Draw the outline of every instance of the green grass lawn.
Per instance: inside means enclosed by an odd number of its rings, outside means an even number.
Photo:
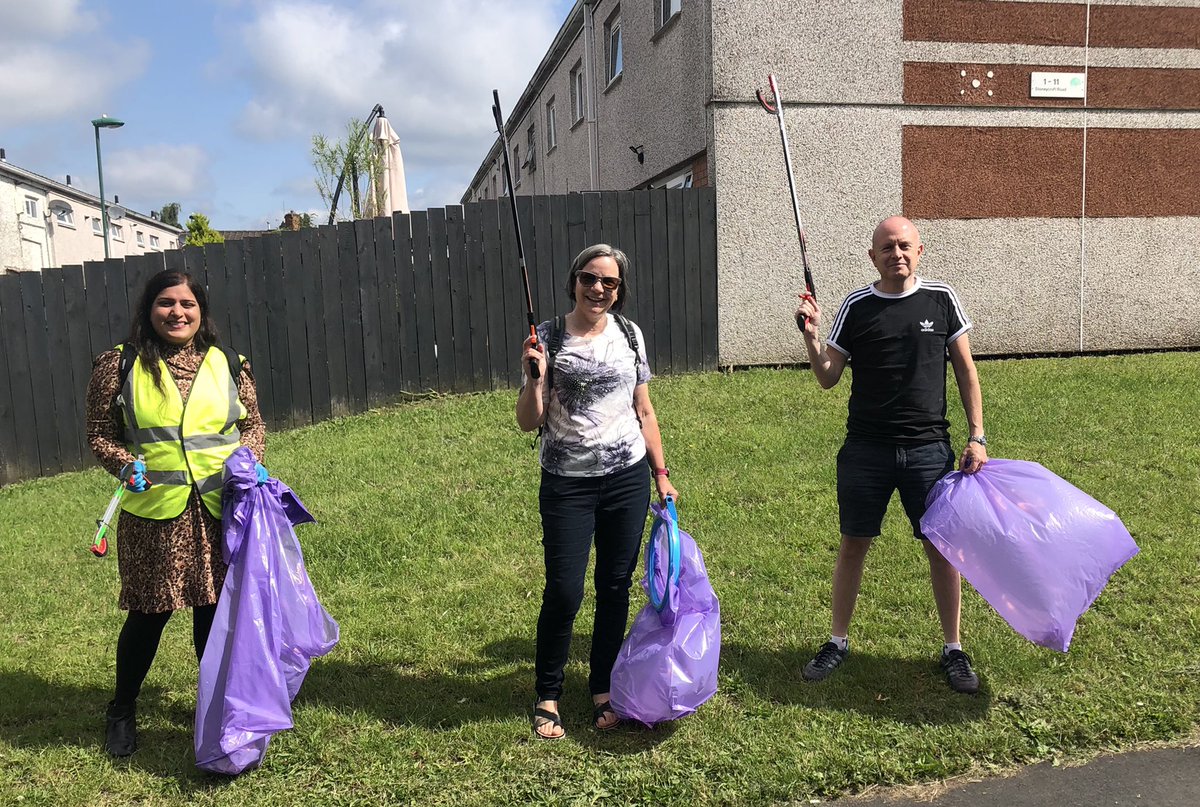
[[[653,730],[631,728],[600,736],[587,728],[586,660],[591,617],[579,619],[562,707],[569,739],[559,743],[534,742],[529,731],[534,627],[542,588],[536,456],[513,422],[511,392],[426,401],[270,437],[267,467],[297,491],[321,523],[298,528],[311,575],[326,607],[342,625],[342,643],[314,666],[295,704],[296,727],[273,740],[263,768],[229,781],[194,768],[192,734],[196,672],[187,613],[170,624],[140,702],[140,751],[127,761],[111,761],[100,748],[118,630],[116,559],[95,560],[87,551],[93,522],[111,494],[112,479],[94,470],[0,488],[0,804],[427,804],[566,803],[694,804],[808,802],[883,784],[908,783],[1190,736],[1200,724],[1200,445],[1194,436],[1200,353],[984,362],[980,366],[991,455],[1038,461],[1116,510],[1143,551],[1120,572],[1081,621],[1068,656],[1036,647],[1017,636],[968,586],[964,595],[964,642],[983,678],[983,691],[975,698],[951,694],[935,664],[941,640],[924,560],[896,501],[872,552],[852,630],[853,655],[837,676],[817,686],[802,682],[799,669],[828,633],[829,581],[837,540],[833,460],[844,431],[847,388],[822,392],[805,370],[766,370],[657,379],[652,385],[684,526],[698,539],[722,606],[721,690],[697,715]],[[957,446],[963,438],[961,407],[950,401]]]

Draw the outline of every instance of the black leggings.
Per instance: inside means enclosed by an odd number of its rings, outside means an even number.
[[[611,671],[622,644],[628,617],[630,584],[637,562],[650,499],[649,466],[643,461],[629,468],[601,477],[562,477],[543,471],[539,500],[542,520],[546,581],[537,629],[535,669],[537,700],[557,700],[561,695],[573,624],[582,603],[587,567],[594,536],[596,551],[594,578],[596,601],[590,658],[589,690],[595,695],[609,692]]]
[[[116,684],[114,701],[115,705],[129,705],[135,702],[156,654],[163,630],[174,612],[148,613],[130,611],[118,638],[116,661]],[[201,658],[210,632],[217,604],[193,607],[193,641],[197,660]]]

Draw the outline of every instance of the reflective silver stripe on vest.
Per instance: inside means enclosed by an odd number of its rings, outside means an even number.
[[[176,442],[180,440],[181,436],[181,431],[180,427],[174,426],[161,426],[157,427],[150,427],[143,429],[135,429],[133,434],[135,443],[142,444],[164,442]]]
[[[152,485],[167,485],[184,486],[188,484],[187,471],[163,471],[147,470],[145,475]]]
[[[196,488],[201,496],[217,490],[221,489],[223,485],[223,472],[219,472],[206,478],[197,481]]]
[[[240,432],[235,428],[228,434],[217,434],[199,435],[183,438],[183,444],[185,451],[192,451],[238,444],[240,440]]]

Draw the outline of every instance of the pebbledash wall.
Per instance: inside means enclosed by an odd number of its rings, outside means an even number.
[[[953,283],[976,322],[971,344],[978,354],[1135,349],[1200,345],[1200,3],[1195,0],[1050,1],[1002,0],[807,0],[711,0],[712,86],[709,121],[710,167],[718,203],[719,351],[723,365],[803,361],[803,349],[790,316],[802,278],[777,128],[753,95],[775,72],[784,97],[793,162],[819,298],[830,315],[846,294],[877,277],[865,254],[875,222],[899,212],[917,221],[926,246],[920,274]],[[1088,73],[1088,101],[1029,97],[1033,70]]]

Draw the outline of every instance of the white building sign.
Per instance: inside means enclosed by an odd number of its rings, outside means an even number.
[[[1082,99],[1086,98],[1086,73],[1050,72],[1031,72],[1030,98],[1053,98]]]

